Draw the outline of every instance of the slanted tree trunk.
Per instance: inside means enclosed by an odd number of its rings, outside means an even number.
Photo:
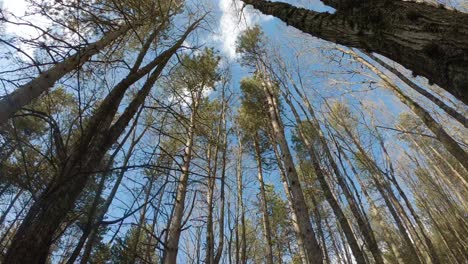
[[[99,167],[106,152],[117,140],[140,107],[169,60],[182,44],[190,32],[192,32],[198,24],[199,20],[188,27],[184,35],[170,48],[165,51],[152,62],[157,61],[156,68],[115,123],[110,126],[125,92],[130,85],[140,79],[141,70],[136,73],[132,72],[106,97],[99,108],[89,122],[87,130],[73,148],[71,153],[64,160],[64,164],[59,169],[56,181],[45,190],[32,206],[18,230],[5,257],[5,263],[44,263],[47,259],[53,237],[68,212],[73,209],[75,203],[85,187],[92,172]]]
[[[286,196],[288,203],[289,208],[293,209],[293,200],[286,176],[286,173],[282,162],[280,153],[276,144],[272,144],[273,149],[277,160],[280,176]],[[292,209],[291,215],[291,219],[294,231],[295,231],[296,238],[300,238],[300,228],[298,224],[296,212]],[[298,239],[298,247],[300,258],[302,264],[307,264],[307,257],[305,249]],[[275,135],[271,135],[272,138]],[[270,139],[272,142],[274,140]]]
[[[416,102],[402,92],[400,88],[386,75],[373,65],[353,51],[340,49],[341,51],[354,57],[358,61],[366,66],[382,79],[388,88],[390,88],[399,99],[404,104],[414,112],[432,132],[436,137],[444,146],[460,163],[464,168],[468,170],[468,154],[444,129],[425,109]],[[468,76],[468,75],[465,71],[465,76]]]
[[[209,264],[213,264],[214,260],[214,243],[213,210],[213,199],[215,184],[215,179],[216,169],[212,169],[211,161],[212,159],[212,148],[210,143],[208,143],[207,158],[207,164],[208,162],[207,169],[208,178],[207,189],[207,203],[208,209],[206,223],[206,246],[205,259],[205,263]],[[214,163],[217,164],[217,159],[218,145],[215,151],[214,159]],[[218,140],[219,138],[219,130],[218,132]],[[216,167],[216,165],[213,166]]]
[[[386,205],[391,214],[394,219],[400,233],[406,245],[412,256],[412,261],[415,263],[421,263],[420,257],[417,250],[410,237],[409,232],[405,227],[402,217],[405,217],[398,213],[400,208],[395,202],[397,202],[394,196],[393,191],[388,184],[383,178],[384,178],[379,169],[375,163],[368,155],[361,145],[359,141],[352,133],[347,127],[344,127],[346,134],[351,138],[358,150],[360,157],[362,157],[364,162],[370,173],[372,179],[377,189],[383,198]]]
[[[138,122],[139,116],[142,110],[142,108],[136,116],[134,121],[131,127],[119,146],[114,152],[107,166],[109,168],[115,157],[129,137],[132,135],[132,140],[124,160],[122,164],[123,169],[119,173],[117,176],[113,187],[100,211],[94,216],[93,212],[90,213],[89,228],[86,228],[77,246],[77,250],[87,241],[85,248],[80,261],[81,264],[86,264],[91,254],[91,251],[98,233],[98,231],[105,216],[115,196],[126,171],[125,167],[127,167],[131,154],[139,141],[143,136],[146,130],[146,129],[135,139],[136,132],[135,128]],[[75,263],[75,261],[78,256],[79,252],[75,253],[69,258],[68,263],[69,264]],[[97,194],[103,191],[102,190],[98,190]]]
[[[384,155],[390,169],[389,176],[390,174],[390,180],[396,188],[400,197],[404,200],[405,204],[414,220],[423,238],[428,250],[428,254],[430,257],[433,264],[440,264],[440,260],[436,250],[431,240],[428,236],[425,229],[423,224],[419,217],[418,213],[414,210],[413,206],[407,197],[397,180],[394,173],[394,168],[389,154],[382,138],[380,134],[377,134],[379,142],[383,151]],[[411,221],[408,216],[408,224],[411,225]],[[401,205],[401,210],[404,210],[402,206]]]
[[[287,96],[283,96],[287,102],[290,107],[298,125],[298,132],[300,140],[302,141],[306,148],[310,157],[315,174],[318,180],[324,195],[327,201],[331,207],[346,237],[355,258],[358,263],[366,263],[366,259],[363,252],[360,247],[354,234],[350,224],[347,218],[341,208],[337,200],[333,194],[331,187],[328,183],[325,177],[325,171],[321,168],[320,161],[317,155],[317,152],[314,148],[311,143],[306,136],[300,124],[301,120],[294,106],[290,100]],[[315,130],[315,126],[313,129]]]
[[[340,1],[328,0],[322,1],[338,10],[332,14],[327,12],[323,13],[293,6],[287,3],[261,0],[242,0],[247,4],[252,6],[264,14],[276,16],[287,24],[313,36],[342,45],[353,47],[380,54],[399,63],[412,71],[416,75],[421,75],[427,78],[429,82],[437,84],[468,105],[468,95],[467,91],[468,83],[468,26],[468,14],[411,1],[390,1],[384,0],[362,1]]]
[[[11,210],[18,199],[23,193],[25,191],[22,189],[20,189],[14,196],[12,200],[10,202],[8,206],[5,210],[0,217],[0,226],[2,226],[6,218],[10,211]]]
[[[148,203],[150,200],[151,193],[153,188],[153,184],[155,180],[155,175],[150,175],[149,182],[144,187],[145,191],[145,195],[143,203],[143,207],[141,208],[140,217],[138,223],[135,237],[136,237],[135,242],[130,246],[132,246],[130,250],[131,256],[131,263],[138,263],[137,260],[139,257],[143,263],[149,263],[153,260],[149,259],[145,259],[145,257],[150,256],[149,252],[142,256],[139,255],[140,240],[142,236],[142,230],[145,230],[147,207],[148,209]],[[150,243],[150,240],[146,241],[142,241],[145,243]]]
[[[49,69],[39,74],[39,76],[27,83],[21,86],[0,100],[0,125],[4,123],[17,111],[28,104],[34,99],[39,97],[43,93],[53,86],[57,81],[70,72],[80,66],[113,42],[114,41],[125,34],[133,26],[129,25],[126,25],[117,30],[109,32],[102,37],[99,41],[90,44],[73,55],[58,63]]]
[[[331,227],[327,217],[324,217],[324,222],[329,234],[331,242],[332,242],[333,250],[338,261],[336,262],[341,263],[346,263],[343,259],[343,255],[337,244],[336,237],[335,239],[335,234],[333,231],[332,227]]]
[[[462,114],[458,112],[453,108],[446,104],[441,100],[403,75],[402,73],[379,58],[370,53],[364,52],[367,56],[392,73],[396,76],[406,84],[417,92],[425,97],[436,105],[445,112],[456,120],[466,128],[468,128],[468,119]]]
[[[318,237],[319,237],[321,242],[324,256],[324,263],[326,264],[330,264],[330,258],[327,247],[324,231],[324,229],[322,225],[322,218],[320,210],[321,209],[321,205],[319,205],[314,196],[315,195],[311,195],[310,198],[314,207],[313,213],[316,221]]]

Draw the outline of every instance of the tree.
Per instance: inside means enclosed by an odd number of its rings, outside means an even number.
[[[189,123],[187,129],[187,136],[184,151],[182,171],[178,183],[175,199],[174,212],[169,224],[169,229],[165,244],[166,248],[163,259],[163,263],[175,263],[177,258],[178,247],[180,235],[182,231],[182,219],[184,215],[185,203],[185,199],[187,191],[194,140],[197,123],[198,111],[203,99],[204,90],[213,88],[218,77],[216,70],[218,65],[219,59],[211,49],[206,49],[202,54],[191,58],[187,56],[182,60],[181,66],[174,74],[174,88],[183,94],[183,89],[187,89],[190,101],[189,105],[190,109],[189,118]]]
[[[243,82],[244,90],[250,90],[257,94],[261,98],[255,99],[268,107],[267,117],[269,120],[269,125],[273,128],[272,135],[276,138],[276,142],[272,142],[272,144],[278,144],[281,154],[281,158],[277,163],[284,163],[285,173],[285,179],[289,188],[291,201],[297,223],[297,228],[296,233],[301,251],[301,257],[303,261],[312,263],[317,262],[321,262],[322,257],[320,249],[311,225],[307,207],[294,164],[284,132],[284,128],[278,115],[279,113],[278,103],[273,95],[274,91],[267,89],[265,84],[268,80],[262,80],[250,79]]]
[[[243,80],[241,87],[243,93],[241,107],[239,111],[238,123],[243,130],[243,139],[248,145],[253,153],[256,161],[257,171],[257,176],[259,184],[260,194],[260,209],[262,216],[263,232],[266,243],[266,263],[273,264],[273,247],[270,221],[268,213],[268,209],[263,169],[264,162],[263,161],[262,154],[268,146],[268,138],[261,129],[263,127],[268,127],[268,118],[266,115],[265,107],[259,99],[258,91],[252,90],[256,88],[255,86],[247,84],[247,80]]]
[[[339,44],[381,54],[412,70],[414,75],[420,75],[426,77],[430,83],[436,83],[464,103],[468,105],[468,99],[466,95],[468,63],[465,55],[468,51],[468,14],[448,9],[442,6],[436,6],[408,1],[387,1],[383,0],[358,2],[350,1],[325,0],[321,2],[337,10],[332,14],[326,12],[322,13],[298,7],[282,2],[274,2],[259,0],[244,0],[245,4],[251,5],[265,15],[273,15],[286,23],[304,32],[316,37]]]
[[[111,92],[101,104],[96,113],[88,122],[86,131],[71,149],[73,150],[65,157],[60,157],[65,161],[57,172],[56,179],[32,206],[16,234],[4,260],[10,263],[26,263],[45,262],[54,235],[67,212],[72,209],[76,200],[85,187],[90,175],[87,171],[92,171],[100,165],[103,156],[119,137],[138,110],[171,57],[179,48],[189,33],[195,29],[200,20],[198,20],[188,28],[184,35],[170,48],[164,51],[151,62],[140,70],[135,72],[131,71]],[[148,72],[152,73],[136,96],[115,123],[111,124],[126,90],[135,82]],[[144,56],[150,45],[149,44],[140,52],[140,57]],[[62,151],[57,151],[57,155],[64,155]],[[147,44],[154,40],[150,37]],[[142,62],[136,62],[137,67]],[[153,68],[157,69],[151,72]]]
[[[96,27],[109,27],[110,29],[103,33],[103,36],[97,41],[90,43],[86,40],[86,44],[83,48],[79,43],[66,43],[67,39],[63,35],[59,36],[52,30],[48,31],[40,28],[45,36],[54,40],[58,39],[68,45],[68,49],[75,54],[71,55],[65,55],[58,61],[59,56],[51,56],[52,53],[62,54],[62,51],[53,50],[57,43],[52,42],[49,47],[46,41],[38,41],[39,49],[45,50],[50,56],[52,66],[44,69],[40,63],[27,55],[39,72],[37,77],[33,77],[31,81],[21,85],[12,92],[4,96],[0,101],[0,125],[4,124],[14,113],[51,88],[55,83],[66,75],[79,68],[93,57],[101,53],[119,39],[124,37],[129,31],[138,32],[144,32],[145,28],[154,26],[157,28],[166,24],[165,20],[179,11],[180,7],[177,3],[162,4],[158,6],[160,8],[151,8],[153,12],[130,5],[120,5],[115,3],[107,5],[106,13],[102,10],[102,6],[97,4],[93,8],[91,3],[81,5],[78,10],[83,13],[84,20],[89,24],[97,24]],[[64,20],[67,16],[66,12],[74,12],[77,7],[70,8],[67,4],[56,2],[53,6],[32,2],[39,7],[39,13],[44,14],[49,19],[53,21]],[[85,35],[78,31],[85,29],[75,29],[73,25],[83,23],[83,21],[65,21],[58,23],[65,29],[57,30],[58,32],[70,30],[73,33],[78,33],[80,39]],[[14,48],[26,55],[21,49],[6,41],[1,41],[10,48]],[[127,8],[127,14],[121,12],[121,8]],[[113,22],[105,20],[114,15]],[[35,25],[29,24],[28,26],[38,29]],[[56,17],[63,12],[64,17]],[[97,18],[99,13],[102,18]],[[147,5],[152,1],[147,1]],[[8,23],[14,23],[7,20]]]

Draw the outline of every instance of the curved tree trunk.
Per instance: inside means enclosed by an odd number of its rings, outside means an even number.
[[[464,103],[468,104],[468,34],[468,14],[411,1],[388,0],[356,1],[347,0],[343,1],[328,0],[323,2],[332,6],[337,10],[334,14],[318,12],[293,6],[287,3],[261,0],[243,0],[244,3],[251,5],[256,9],[267,15],[272,15],[282,20],[287,24],[313,36],[342,45],[353,47],[380,54],[399,63],[412,71],[414,75],[420,75],[426,77],[430,83],[436,83]]]

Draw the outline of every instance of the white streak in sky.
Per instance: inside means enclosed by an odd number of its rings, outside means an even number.
[[[243,2],[236,0],[219,0],[219,7],[222,13],[220,19],[219,29],[219,34],[214,37],[214,41],[221,41],[221,51],[230,59],[235,59],[237,56],[235,48],[237,39],[241,32],[249,27],[254,25],[262,20],[268,20],[272,17],[254,14],[251,8],[249,7],[244,8],[242,14],[238,11],[242,10]]]

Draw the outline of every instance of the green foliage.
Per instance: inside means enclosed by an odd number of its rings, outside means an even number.
[[[77,110],[76,103],[71,94],[67,93],[63,88],[56,88],[40,99],[32,102],[26,109],[17,114],[12,123],[8,123],[1,127],[0,132],[0,136],[5,142],[0,150],[0,169],[2,173],[0,180],[2,184],[9,183],[27,190],[34,193],[42,189],[50,181],[50,177],[53,173],[54,168],[51,163],[56,161],[52,157],[49,163],[44,161],[44,156],[52,156],[56,150],[53,146],[57,143],[55,138],[50,137],[52,131],[59,132],[64,138],[63,127],[68,128],[73,120],[73,116],[77,114]],[[34,171],[29,169],[34,167]]]
[[[127,232],[126,236],[122,239],[118,238],[116,243],[112,246],[111,251],[111,263],[116,264],[124,264],[147,263],[158,263],[158,257],[156,254],[156,250],[151,246],[156,244],[154,240],[150,238],[143,227],[138,238],[138,227],[132,226]],[[150,226],[146,228],[150,230]],[[147,250],[149,245],[149,251]],[[133,261],[135,257],[135,263]]]
[[[238,120],[239,124],[243,130],[248,135],[253,135],[263,128],[264,129],[268,127],[269,116],[268,113],[268,103],[264,92],[261,86],[261,82],[257,79],[253,78],[244,78],[241,82],[242,97],[241,98],[241,106],[239,110],[239,115]]]
[[[212,48],[206,48],[198,54],[190,56],[191,55],[183,55],[177,68],[172,72],[170,80],[166,83],[177,93],[184,94],[187,92],[194,94],[201,93],[210,89],[215,89],[215,83],[220,80],[220,75],[217,70],[220,58]]]
[[[109,263],[109,259],[111,259],[111,251],[110,246],[100,241],[93,246],[93,251],[91,255],[89,260],[90,264],[105,264]]]
[[[331,111],[329,120],[331,124],[335,129],[339,130],[345,127],[350,130],[352,131],[356,126],[357,128],[357,121],[355,117],[349,108],[345,103],[339,102],[334,102],[331,106],[330,112]]]
[[[242,62],[246,65],[253,67],[257,65],[257,59],[263,55],[264,51],[263,46],[263,40],[264,36],[262,30],[257,24],[256,26],[246,29],[239,37],[236,43],[236,52],[240,53]]]

